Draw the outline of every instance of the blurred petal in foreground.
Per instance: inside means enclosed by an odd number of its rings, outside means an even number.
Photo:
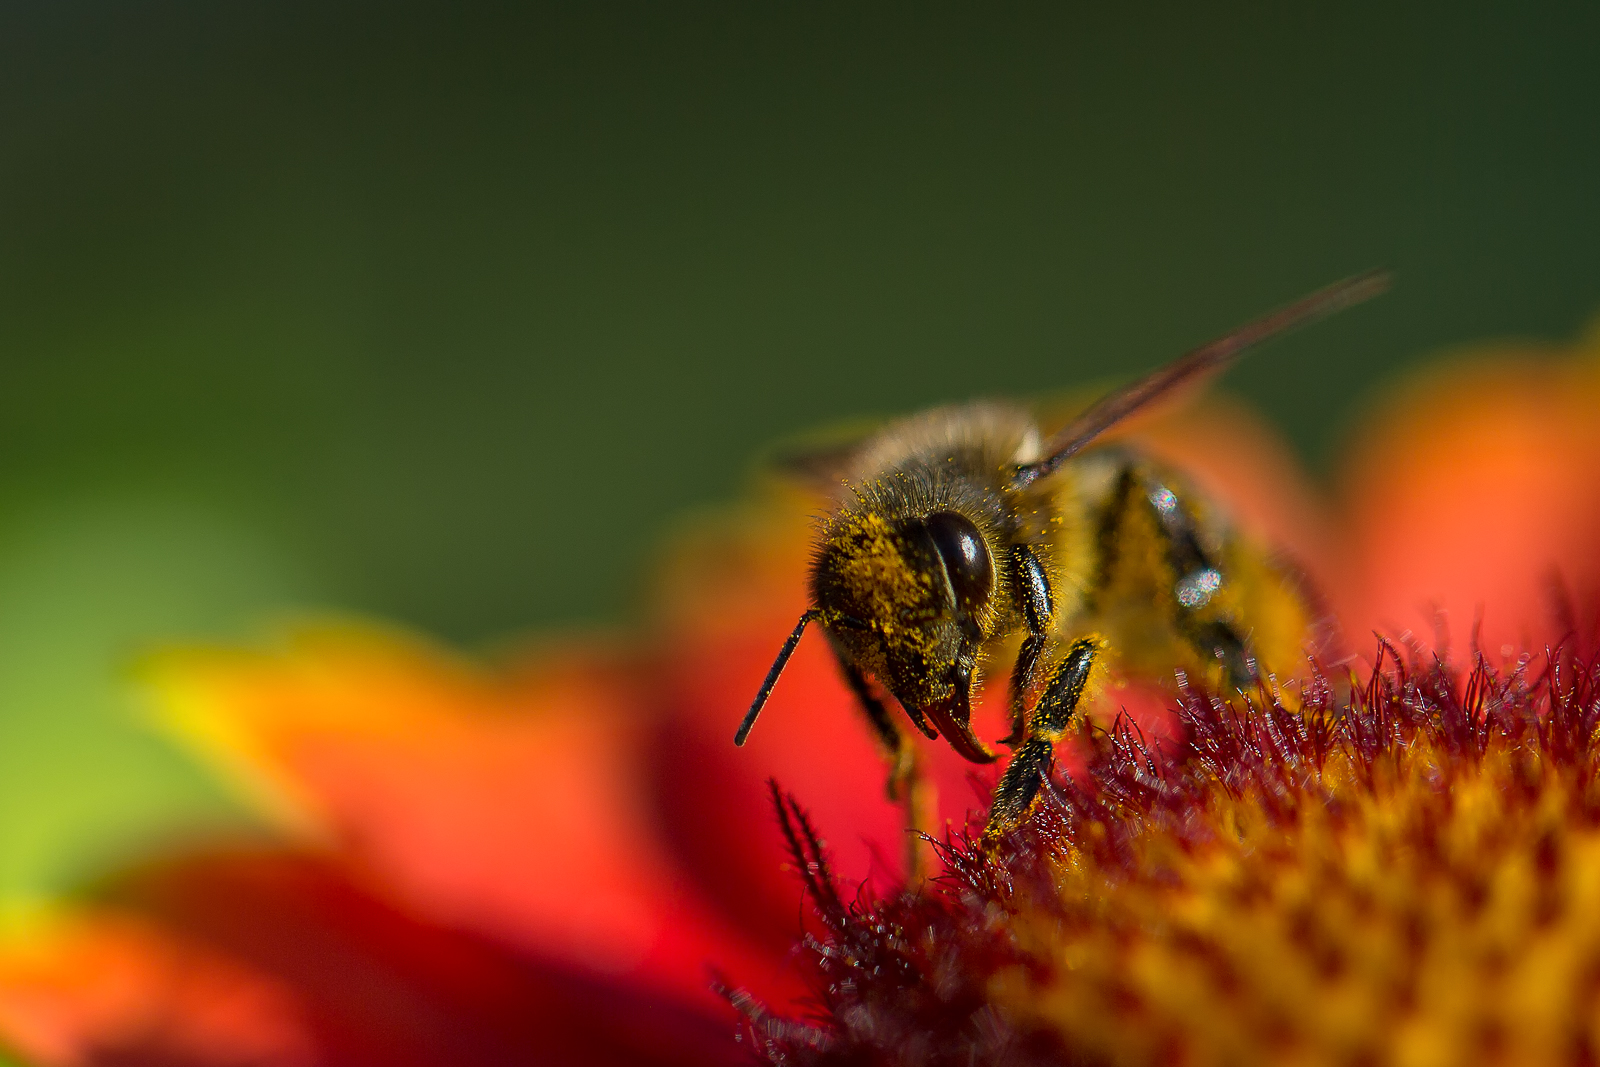
[[[294,822],[326,835],[432,916],[601,973],[631,977],[697,1000],[705,995],[704,959],[754,965],[750,955],[722,922],[701,904],[658,843],[639,768],[649,723],[632,669],[621,657],[599,650],[569,650],[506,678],[480,673],[413,642],[361,630],[306,633],[282,653],[178,653],[154,671],[170,714],[181,730],[264,789]]]
[[[277,653],[185,652],[163,657],[150,672],[170,721],[275,814],[295,846],[205,850],[123,875],[96,895],[95,929],[139,930],[118,940],[117,968],[76,966],[95,939],[89,934],[12,943],[0,963],[0,1030],[41,1063],[349,1063],[702,1062],[729,1055],[727,1008],[710,993],[709,964],[724,966],[782,996],[781,960],[755,949],[706,905],[657,841],[640,769],[649,727],[628,663],[606,651],[576,650],[515,675],[478,673],[414,642],[372,630],[306,632]],[[243,1030],[238,1041],[220,1038],[201,1001],[259,1006],[225,1016]],[[55,971],[24,964],[55,958]]]

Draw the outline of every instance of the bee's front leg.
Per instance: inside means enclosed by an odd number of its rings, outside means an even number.
[[[843,656],[838,654],[837,659],[848,684],[883,746],[890,762],[886,791],[889,799],[900,804],[905,814],[907,840],[905,857],[906,885],[913,886],[921,881],[928,864],[930,848],[922,835],[932,830],[936,811],[934,786],[920,773],[915,745],[912,739],[907,737],[878,698],[859,669]]]
[[[1101,648],[1097,638],[1083,638],[1074,642],[1054,670],[1044,691],[1034,709],[1025,735],[995,790],[984,838],[986,846],[1016,827],[1026,815],[1051,767],[1054,744],[1062,740],[1074,720]]]
[[[1029,631],[1021,646],[1010,677],[1009,700],[1013,731],[999,743],[1013,746],[1024,736],[1026,695],[1032,686],[1035,670],[1046,645],[1053,614],[1053,603],[1048,579],[1038,558],[1029,546],[1017,546],[1012,553],[1012,586],[1016,603]]]

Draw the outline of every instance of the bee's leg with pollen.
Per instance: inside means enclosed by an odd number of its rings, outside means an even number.
[[[840,655],[838,660],[847,682],[889,757],[890,770],[887,782],[887,798],[900,804],[905,813],[906,833],[906,886],[914,886],[921,882],[927,869],[931,848],[922,835],[933,828],[936,810],[935,787],[920,773],[914,741],[904,735],[858,668]]]
[[[1032,686],[1037,665],[1046,646],[1053,613],[1053,607],[1049,583],[1039,559],[1029,546],[1019,546],[1012,552],[1012,583],[1018,608],[1023,616],[1029,634],[1021,646],[1010,677],[1009,700],[1012,728],[1011,732],[1000,744],[1015,745],[1024,735],[1026,697]]]
[[[1031,715],[1026,734],[996,788],[984,837],[986,846],[1016,827],[1025,816],[1051,769],[1054,745],[1063,739],[1075,719],[1101,645],[1097,638],[1083,638],[1074,642],[1054,670]]]

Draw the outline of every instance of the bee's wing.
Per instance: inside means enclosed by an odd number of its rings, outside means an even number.
[[[859,443],[824,448],[777,452],[769,458],[770,469],[784,478],[817,489],[834,489],[845,479],[859,450]]]
[[[787,480],[821,492],[835,492],[857,466],[861,452],[882,424],[862,420],[826,428],[820,433],[778,444],[762,458],[762,466]]]
[[[1245,350],[1277,334],[1353,306],[1387,290],[1391,279],[1387,272],[1371,271],[1334,283],[1184,355],[1138,381],[1099,400],[1045,443],[1042,460],[1019,467],[1011,483],[1019,488],[1049,474],[1108,429],[1145,406],[1225,368]]]

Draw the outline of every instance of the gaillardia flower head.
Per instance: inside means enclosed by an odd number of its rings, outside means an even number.
[[[1595,607],[1600,580],[1600,363],[1593,352],[1487,359],[1407,391],[1365,433],[1340,520],[1327,519],[1242,416],[1201,411],[1149,430],[1144,445],[1179,464],[1261,538],[1288,548],[1344,627],[1304,678],[1228,694],[1172,685],[1165,710],[1101,708],[1065,749],[1027,820],[986,847],[972,839],[995,779],[939,746],[921,750],[939,801],[941,871],[907,891],[899,865],[902,811],[884,797],[884,761],[820,643],[802,643],[748,748],[732,747],[731,732],[803,605],[807,501],[720,522],[667,567],[658,624],[638,640],[546,649],[535,660],[491,671],[465,665],[421,643],[368,629],[306,632],[274,651],[173,653],[149,670],[166,721],[273,817],[273,833],[155,856],[14,927],[0,946],[0,1037],[20,1058],[49,1067],[126,1064],[237,1065],[813,1062],[868,1063],[1593,1063],[1600,1047],[1600,805]],[[974,709],[985,736],[1002,734],[1003,695]]]
[[[1559,657],[1498,674],[1480,660],[1469,672],[1426,658],[1394,663],[1351,691],[1320,679],[1293,712],[1261,693],[1229,702],[1190,691],[1180,698],[1181,741],[1155,752],[1124,722],[1098,737],[1088,770],[1045,796],[1030,824],[987,853],[965,840],[947,846],[947,876],[935,890],[872,904],[846,903],[833,882],[813,829],[794,801],[780,797],[785,825],[827,930],[807,946],[823,1011],[816,1021],[779,1020],[748,1002],[750,1038],[775,1063],[1437,1064],[1594,1062],[1600,1028],[1600,668]]]

